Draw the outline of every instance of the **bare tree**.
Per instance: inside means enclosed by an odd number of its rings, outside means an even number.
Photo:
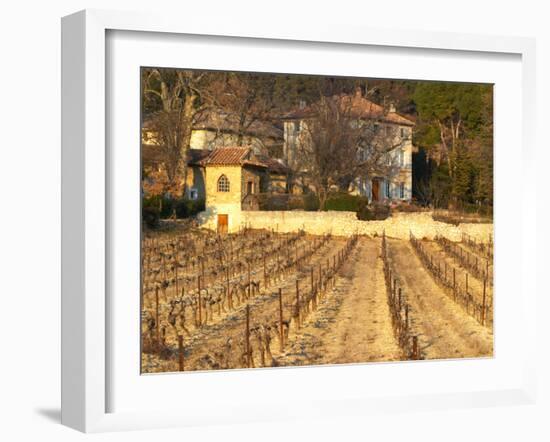
[[[215,92],[218,99],[219,113],[222,117],[218,119],[218,123],[223,126],[232,128],[237,138],[236,144],[240,146],[244,144],[246,135],[256,122],[266,122],[271,121],[272,117],[271,113],[274,107],[273,90],[275,83],[275,76],[263,74],[229,72],[221,79],[215,83]]]
[[[302,122],[300,140],[297,144],[296,168],[302,171],[316,190],[320,203],[320,210],[324,209],[330,191],[335,187],[346,192],[352,182],[360,177],[391,176],[398,170],[398,159],[392,152],[403,143],[393,126],[382,124],[384,115],[370,115],[367,119],[354,105],[354,97],[348,96],[322,97],[312,108],[312,115]]]
[[[184,195],[187,176],[187,166],[186,162],[194,123],[197,117],[210,106],[215,105],[215,97],[208,88],[219,74],[209,72],[153,68],[142,70],[142,90],[144,98],[144,106],[148,106],[149,114],[149,129],[155,133],[156,142],[162,150],[164,158],[166,176],[164,190]]]

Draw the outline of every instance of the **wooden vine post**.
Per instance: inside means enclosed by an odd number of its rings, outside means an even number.
[[[176,297],[179,292],[178,283],[178,263],[176,258],[174,265],[175,267],[175,289]]]
[[[202,325],[202,308],[201,289],[201,275],[198,275],[197,279],[198,285],[198,305],[199,321],[198,319],[199,326]]]
[[[184,371],[184,361],[183,342],[183,337],[182,335],[178,335],[178,363],[179,371]]]
[[[232,296],[230,288],[230,281],[229,270],[229,266],[227,266],[226,269],[226,279],[228,306],[231,311],[232,307],[233,309]]]
[[[400,286],[398,289],[398,309],[400,315],[402,303],[402,289]]]
[[[264,286],[267,290],[268,285],[267,280],[266,260],[266,255],[264,251],[263,258],[263,270],[264,282]]]
[[[245,339],[246,361],[247,367],[250,368],[251,366],[251,361],[250,340],[250,308],[249,304],[247,304],[246,309],[246,320]]]
[[[283,311],[282,294],[282,290],[280,287],[278,292],[279,304],[279,335],[280,351],[282,352],[284,348],[284,341],[283,320]]]
[[[456,269],[457,268],[453,267],[453,295],[456,300]]]
[[[487,279],[485,278],[483,282],[483,289],[482,306],[482,310],[481,319],[482,325],[485,325],[486,317],[486,289]]]
[[[158,350],[160,347],[160,329],[159,308],[159,298],[158,287],[156,287],[155,290],[155,313],[156,335],[156,344]]]
[[[250,262],[247,263],[248,282],[248,287],[247,291],[248,293],[247,295],[249,300],[251,296],[251,277]]]
[[[299,286],[299,281],[297,278],[296,283],[296,310],[297,328],[299,329],[301,325],[301,321],[300,314],[301,314],[300,309],[300,305]]]

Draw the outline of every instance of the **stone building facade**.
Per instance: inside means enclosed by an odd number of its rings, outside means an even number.
[[[352,116],[352,121],[362,125],[374,134],[369,137],[372,144],[377,143],[379,149],[387,146],[388,150],[386,157],[388,173],[370,176],[366,175],[358,178],[351,185],[348,192],[368,197],[370,201],[410,201],[412,197],[412,155],[414,148],[412,142],[412,131],[415,123],[410,119],[396,112],[393,106],[383,107],[365,98],[359,88],[354,95],[346,95],[331,97]],[[300,168],[299,159],[300,151],[307,148],[308,140],[308,122],[315,118],[316,109],[314,105],[300,107],[290,112],[284,116],[284,134],[283,157],[287,164],[299,176]],[[369,146],[364,146],[363,150],[357,153],[368,156]]]
[[[206,199],[207,194],[206,181],[205,159],[210,156],[216,156],[215,152],[230,146],[235,146],[239,138],[230,119],[210,116],[202,119],[194,125],[188,152],[187,162],[186,197],[193,200]],[[282,150],[283,139],[282,130],[268,123],[257,121],[250,125],[242,137],[241,144],[256,158],[258,163],[262,163],[268,175],[261,185],[256,183],[256,193],[263,192],[285,192],[287,188],[288,167],[281,162],[269,156],[271,150]],[[142,138],[141,153],[143,176],[151,175],[150,172],[158,172],[164,167],[165,155],[163,148],[158,142],[153,127],[147,121],[142,127]]]
[[[205,169],[202,160],[218,149],[222,149],[228,146],[246,146],[255,157],[267,167],[269,177],[262,191],[285,192],[287,187],[288,168],[280,161],[272,158],[272,154],[281,153],[283,144],[283,129],[267,121],[256,120],[247,124],[244,130],[239,130],[239,121],[235,116],[221,111],[211,110],[207,112],[201,112],[194,121],[188,153],[187,163],[186,198],[194,200],[206,198],[207,192],[205,185]],[[142,125],[142,167],[143,175],[147,176],[151,171],[158,172],[164,167],[165,157],[163,146],[159,144],[154,122],[150,120],[145,120]]]
[[[242,216],[243,210],[258,210],[256,196],[269,185],[269,170],[268,165],[258,159],[250,147],[225,147],[214,150],[208,157],[199,162],[204,169],[206,197],[205,206],[205,211],[199,215],[199,220],[203,227],[207,227],[220,233],[234,232],[242,226]]]

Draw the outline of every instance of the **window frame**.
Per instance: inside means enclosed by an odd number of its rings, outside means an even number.
[[[218,178],[217,183],[217,192],[220,193],[229,193],[231,188],[230,181],[226,175],[225,174],[221,174]],[[223,188],[220,186],[224,186]],[[225,189],[226,186],[226,191]]]

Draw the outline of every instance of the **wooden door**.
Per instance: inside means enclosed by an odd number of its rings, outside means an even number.
[[[379,201],[380,181],[377,179],[373,179],[372,182],[372,191],[371,200],[374,201]]]
[[[226,234],[228,230],[228,215],[226,214],[218,214],[217,230],[219,234]]]

